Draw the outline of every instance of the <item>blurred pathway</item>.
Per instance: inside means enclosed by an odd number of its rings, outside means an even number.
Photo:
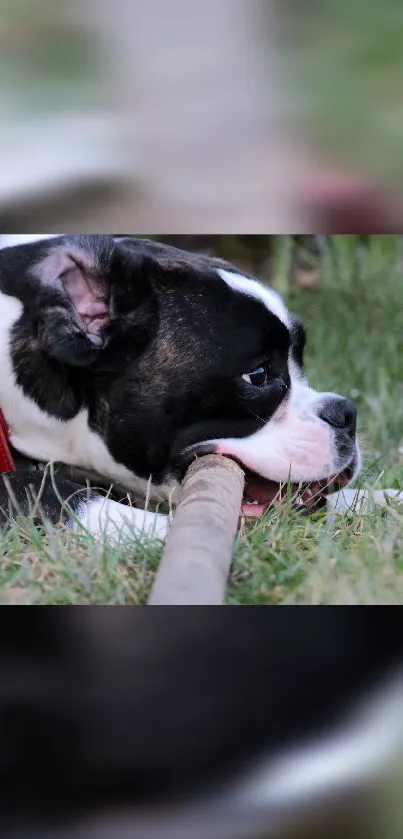
[[[271,5],[257,0],[206,0],[190,3],[186,0],[138,0],[134,3],[129,0],[89,0],[87,11],[108,47],[117,75],[110,77],[106,94],[112,98],[121,130],[120,144],[127,171],[125,195],[106,198],[100,195],[93,203],[84,204],[80,197],[66,209],[39,210],[48,230],[132,231],[141,233],[282,232],[296,227],[286,199],[303,162],[285,139],[292,133],[285,128],[285,98],[279,78],[276,23]]]

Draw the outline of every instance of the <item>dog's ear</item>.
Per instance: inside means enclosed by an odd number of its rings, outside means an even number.
[[[0,287],[4,292],[20,299],[24,306],[24,315],[31,323],[37,343],[48,355],[63,363],[84,367],[89,366],[98,371],[120,370],[125,362],[139,355],[155,332],[158,322],[158,303],[152,287],[156,266],[142,247],[132,245],[105,235],[90,234],[46,240],[0,250]]]
[[[45,258],[36,263],[33,269],[40,306],[36,308],[36,319],[38,323],[38,335],[42,348],[51,356],[62,362],[77,366],[90,366],[99,371],[119,370],[125,360],[136,355],[144,349],[156,321],[154,299],[151,292],[146,260],[121,247],[109,237],[94,237],[90,243],[83,237],[79,237],[77,243],[57,243],[49,249]]]
[[[31,272],[40,284],[35,290],[39,304],[37,308],[38,322],[38,337],[42,347],[48,354],[62,362],[82,366],[92,364],[105,344],[105,329],[110,322],[109,297],[107,283],[91,255],[82,248],[57,245],[48,252],[46,257],[35,265]]]

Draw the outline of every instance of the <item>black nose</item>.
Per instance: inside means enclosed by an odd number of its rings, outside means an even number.
[[[341,397],[327,399],[319,413],[320,418],[330,425],[338,429],[344,429],[351,437],[355,436],[356,430],[357,412],[354,403]]]

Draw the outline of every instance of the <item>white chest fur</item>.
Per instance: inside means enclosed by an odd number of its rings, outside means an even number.
[[[16,382],[10,355],[10,331],[22,312],[22,304],[16,299],[0,292],[0,404],[9,427],[11,443],[20,453],[39,461],[47,462],[51,461],[60,462],[92,471],[145,497],[147,491],[147,481],[138,477],[123,465],[116,462],[111,455],[101,437],[88,426],[88,410],[82,410],[73,419],[66,421],[59,420],[42,411],[33,400],[26,396]],[[152,492],[152,498],[166,498],[166,492],[162,487],[160,492]]]

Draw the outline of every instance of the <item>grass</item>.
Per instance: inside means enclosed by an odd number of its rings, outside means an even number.
[[[313,292],[289,289],[287,296],[290,307],[304,318],[309,331],[306,366],[311,383],[319,389],[334,390],[354,398],[359,410],[359,430],[365,463],[357,485],[403,488],[403,237],[378,236],[363,246],[356,237],[333,237],[323,245],[321,282]],[[343,515],[330,525],[322,515],[304,519],[286,504],[267,513],[259,523],[241,529],[236,546],[228,594],[228,604],[341,604],[403,604],[403,509],[393,502],[388,509],[364,515]],[[161,546],[133,540],[131,544],[113,548],[105,544],[98,545],[87,534],[77,535],[61,530],[40,530],[27,521],[18,521],[0,539],[0,603],[37,604],[144,604],[159,561]],[[276,284],[287,287],[286,260],[280,258]]]
[[[287,58],[285,69],[307,132],[313,144],[331,165],[336,161],[352,170],[369,171],[380,177],[384,177],[392,187],[402,175],[401,154],[403,122],[400,104],[400,93],[403,76],[403,65],[401,45],[403,30],[403,6],[396,0],[388,0],[381,4],[373,0],[340,0],[321,3],[311,0],[302,4],[296,1],[284,5],[287,21],[287,9],[291,13],[285,27],[289,39],[282,49]]]

